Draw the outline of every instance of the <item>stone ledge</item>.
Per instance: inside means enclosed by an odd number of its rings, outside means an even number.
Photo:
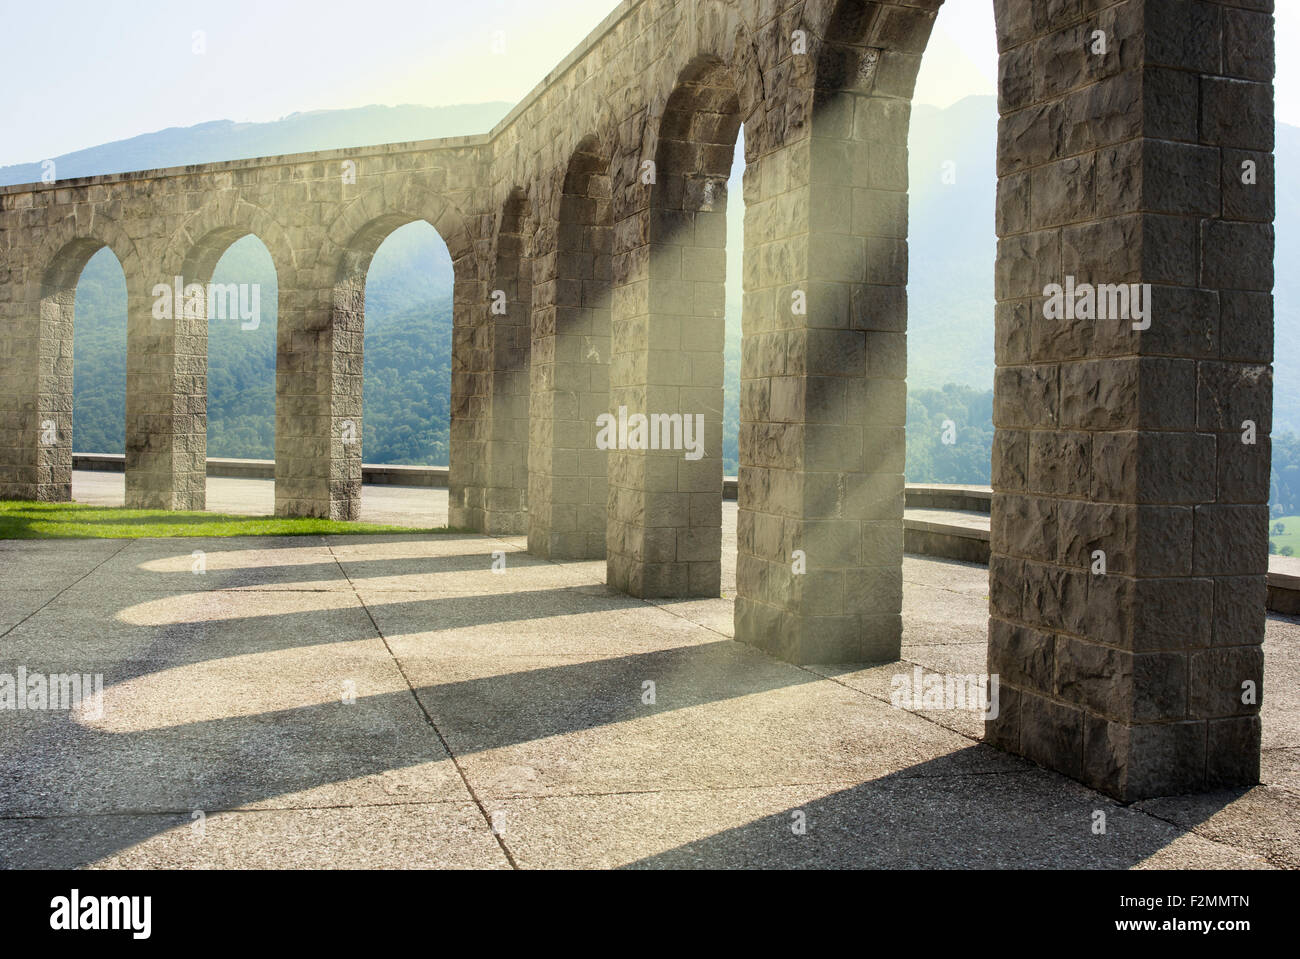
[[[448,488],[449,469],[445,467],[362,465],[362,480],[365,485],[434,488]],[[264,460],[221,458],[210,458],[207,462],[207,476],[217,478],[274,480],[274,461]],[[73,454],[73,470],[125,473],[125,457],[121,454]]]

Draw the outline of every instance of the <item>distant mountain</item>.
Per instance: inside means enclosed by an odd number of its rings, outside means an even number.
[[[56,176],[61,179],[308,152],[488,133],[514,106],[503,102],[439,107],[409,106],[371,106],[362,108],[294,114],[274,122],[258,123],[215,121],[186,128],[172,128],[54,157]],[[0,186],[36,182],[42,179],[42,159],[31,163],[0,167]]]

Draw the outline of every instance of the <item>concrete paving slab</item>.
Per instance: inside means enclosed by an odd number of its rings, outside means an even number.
[[[439,555],[384,555],[362,548],[355,548],[337,558],[339,566],[348,580],[356,589],[372,593],[377,591],[419,593],[427,595],[505,594],[597,584],[563,565],[552,563],[490,541],[480,541],[470,546],[464,543],[455,551],[448,550]]]
[[[910,768],[969,744],[951,732],[733,642],[720,640],[695,646],[596,660],[569,657],[544,659],[402,660],[403,669],[478,793],[485,797],[864,780]],[[1022,763],[988,748],[962,754],[972,771],[988,772],[1020,767]],[[644,700],[646,681],[655,682],[653,704]]]
[[[966,644],[987,647],[989,610],[986,595],[977,597],[969,593],[916,584],[904,581],[903,644],[909,646]]]
[[[503,825],[502,838],[521,868],[841,868],[846,869],[1111,868],[1183,866],[1193,868],[1264,868],[1264,861],[1116,804],[1044,770],[997,775],[954,775],[951,769],[923,778],[888,777],[854,786],[814,785],[497,800],[489,806]],[[1106,815],[1106,835],[1092,833],[1093,813],[1100,808]]]
[[[360,522],[428,529],[446,527],[448,519],[448,490],[369,485],[362,488]],[[206,507],[208,512],[236,515],[271,516],[275,511],[274,480],[208,477],[206,485]],[[120,507],[125,504],[125,474],[76,470],[72,476],[72,493],[74,502],[95,506]]]
[[[357,674],[357,699],[347,703],[330,688],[334,682],[305,683],[298,677],[266,676],[246,702],[238,695],[252,684],[232,693],[210,677],[191,719],[170,723],[192,698],[160,708],[148,696],[168,690],[170,677],[118,684],[107,674],[103,714],[48,712],[6,716],[7,739],[0,746],[0,761],[7,774],[0,778],[0,814],[12,816],[235,808],[383,804],[416,799],[445,801],[469,798],[462,780],[411,694],[373,668],[348,670]],[[228,680],[237,674],[233,667],[222,675]],[[285,687],[278,698],[271,686]]]
[[[291,648],[318,646],[376,636],[372,622],[354,594],[342,592],[203,591],[182,593],[137,591],[128,595],[114,589],[68,590],[0,639],[0,661],[14,665],[62,665],[81,670],[133,661],[165,666]]]
[[[983,649],[966,646],[936,646],[932,647],[904,647],[902,662],[863,668],[848,666],[810,666],[813,671],[866,694],[895,708],[903,709],[972,740],[982,740],[985,711],[975,708],[979,701],[968,697],[973,690],[971,682],[964,682],[962,706],[955,704],[941,709],[916,708],[912,703],[924,704],[925,684],[960,677],[982,676],[986,670]],[[916,669],[921,669],[919,685]]]
[[[208,814],[200,821],[185,815],[139,815],[48,819],[0,820],[0,867],[35,869],[95,868],[104,869],[507,869],[511,867],[477,807],[471,801],[452,804],[425,804],[335,809],[287,810]]]
[[[0,540],[0,591],[19,589],[46,588],[55,591],[65,588],[80,580],[125,547],[126,541],[104,540]]]
[[[1262,742],[1265,748],[1300,746],[1300,682],[1295,681],[1300,677],[1300,623],[1284,617],[1270,616],[1267,624],[1264,648],[1264,675],[1262,693],[1260,699],[1263,728]]]
[[[649,601],[671,615],[682,618],[727,638],[734,638],[734,598],[689,600],[670,600],[658,599]]]
[[[29,712],[0,713],[0,856],[69,864],[324,865],[377,862],[374,842],[419,849],[411,863],[505,863],[461,776],[502,816],[505,842],[517,842],[522,865],[917,865],[959,860],[982,865],[1222,866],[1290,863],[1300,839],[1281,829],[1249,831],[1264,818],[1291,817],[1300,788],[1300,710],[1290,678],[1300,672],[1300,623],[1275,616],[1268,624],[1264,771],[1271,792],[1160,813],[1116,807],[1098,794],[972,741],[983,725],[974,712],[892,709],[890,680],[911,663],[942,673],[983,673],[988,591],[983,568],[909,557],[905,571],[906,663],[865,669],[800,669],[730,640],[729,600],[643,602],[606,589],[603,562],[553,564],[525,556],[523,537],[414,536],[9,544],[12,576],[0,591],[0,616],[29,616],[0,639],[0,670],[99,671],[106,681],[105,713]],[[189,813],[198,808],[213,822],[255,824],[223,834],[225,845],[192,848]],[[817,844],[781,845],[795,804],[824,826]],[[1089,826],[1093,808],[1108,809],[1111,847],[1095,847]],[[463,827],[476,838],[453,851],[437,845]],[[321,848],[286,853],[285,834]],[[205,551],[206,579],[191,572],[195,548]],[[490,573],[492,553],[506,552],[506,574]],[[401,820],[410,833],[391,841],[386,830]],[[464,808],[465,824],[443,815]]]
[[[15,625],[22,621],[45,605],[58,595],[59,589],[2,589],[0,593],[0,636]]]
[[[1300,793],[1265,785],[1248,790],[1236,790],[1193,796],[1159,798],[1136,803],[1136,808],[1205,838],[1254,854],[1281,868],[1300,869]]]
[[[952,592],[957,592],[983,600],[986,606],[989,592],[988,568],[982,565],[944,559],[908,555],[904,557],[903,575],[905,583],[933,587]]]
[[[667,648],[720,638],[689,621],[662,612],[638,600],[612,593],[602,586],[590,585],[518,592],[452,596],[361,590],[358,594],[400,662],[415,656],[429,659],[574,655],[609,656]]]
[[[1286,789],[1300,796],[1300,746],[1291,746],[1278,748],[1265,746],[1261,752],[1261,783]],[[1268,730],[1267,720],[1264,728]]]
[[[82,585],[89,589],[154,590],[163,589],[181,591],[247,589],[348,590],[347,578],[322,537],[285,537],[261,539],[240,536],[236,538],[146,539],[133,541],[87,576]]]

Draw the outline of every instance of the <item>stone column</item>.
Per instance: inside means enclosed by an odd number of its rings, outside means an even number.
[[[507,203],[498,232],[496,270],[489,296],[488,318],[492,369],[489,405],[490,433],[485,450],[487,459],[484,532],[497,535],[527,534],[527,514],[532,284],[532,263],[529,253],[528,201],[519,193]]]
[[[452,380],[449,439],[450,451],[449,496],[449,526],[485,532],[485,507],[488,472],[487,456],[491,431],[489,412],[492,383],[492,353],[488,298],[483,282],[476,275],[472,256],[464,256],[454,261],[455,285],[453,297]]]
[[[628,423],[627,446],[611,453],[608,583],[637,597],[718,597],[721,586],[722,449],[727,223],[727,189],[741,117],[740,99],[725,65],[715,61],[693,69],[670,96],[659,124],[652,183],[636,151],[623,156],[621,183],[626,178],[618,235],[611,409]]]
[[[529,552],[551,559],[586,560],[605,557],[607,500],[607,451],[597,448],[598,417],[609,410],[611,227],[608,162],[590,137],[571,160],[559,195],[541,207],[557,219],[539,224],[534,251],[529,482]]]
[[[284,270],[279,278],[280,299],[277,328],[275,466],[276,515],[282,517],[314,517],[341,520],[356,519],[361,483],[361,393],[364,283],[340,283],[335,290],[314,288],[309,272]]]
[[[72,404],[72,324],[76,282],[82,267],[94,251],[92,245],[68,251],[61,259],[69,261],[64,269],[37,262],[34,250],[23,247],[27,236],[13,226],[20,217],[36,218],[52,196],[52,190],[39,207],[32,193],[0,194],[0,211],[5,212],[0,240],[4,263],[0,270],[0,389],[0,498],[62,503],[71,500]]]
[[[127,508],[202,511],[206,504],[207,294],[179,303],[173,298],[169,316],[155,317],[154,300],[128,278],[125,456],[125,501]],[[175,283],[156,270],[155,283]]]
[[[881,662],[898,659],[901,644],[907,267],[907,141],[911,84],[934,17],[931,10],[890,8],[864,22],[848,6],[817,53],[815,88],[791,95],[795,116],[780,118],[789,142],[767,148],[746,173],[745,309],[742,366],[736,637],[795,663]],[[812,58],[794,55],[789,64],[794,83],[811,85]],[[882,45],[893,49],[883,65],[878,54]]]
[[[1004,1],[998,3],[1002,85],[999,151],[997,355],[989,672],[1000,675],[1000,712],[985,726],[988,741],[1126,800],[1257,781],[1260,745],[1259,698],[1265,613],[1272,349],[1273,57],[1271,4],[1170,3],[1165,0],[1127,0],[1098,13]],[[1066,313],[1048,300],[1052,283],[1077,292],[1076,309]],[[1110,284],[1089,312],[1086,291]]]

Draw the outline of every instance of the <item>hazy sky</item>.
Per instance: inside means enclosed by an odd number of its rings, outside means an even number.
[[[383,104],[444,105],[502,100],[515,103],[537,84],[616,6],[616,0],[301,0],[212,0],[132,0],[131,4],[86,0],[34,0],[6,5],[5,34],[10,40],[0,66],[6,96],[0,103],[0,165],[34,161],[160,129],[215,120],[270,121],[295,112]],[[948,0],[941,14],[918,88],[917,101],[943,106],[969,94],[995,92],[996,60],[991,0]],[[1277,114],[1280,121],[1300,124],[1300,67],[1283,56],[1278,63]],[[1290,49],[1290,39],[1300,39],[1300,2],[1278,3],[1278,49]],[[195,31],[201,31],[205,53],[195,53]]]

